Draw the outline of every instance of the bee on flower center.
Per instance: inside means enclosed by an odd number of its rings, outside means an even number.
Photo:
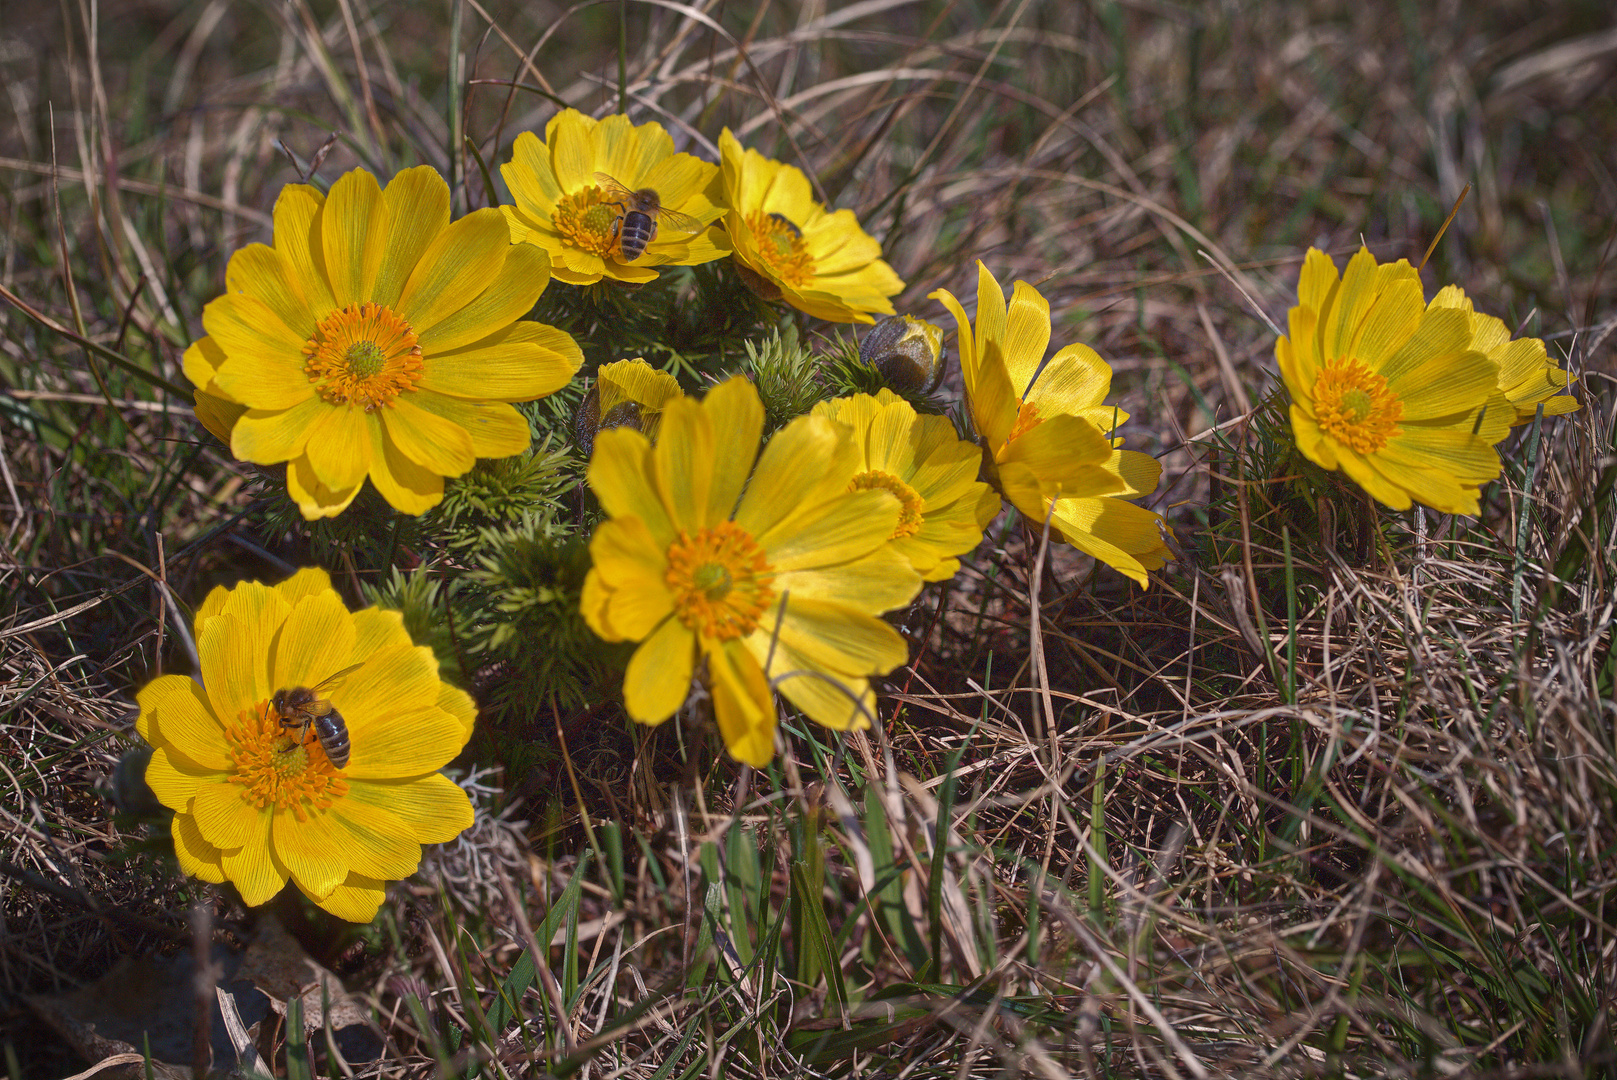
[[[605,173],[597,173],[594,177],[606,193],[600,205],[617,207],[619,213],[612,226],[612,235],[618,246],[622,262],[634,262],[657,237],[660,226],[680,235],[694,235],[703,231],[704,225],[696,218],[663,206],[658,191],[649,187],[631,189]]]
[[[314,687],[299,687],[276,690],[271,703],[282,727],[289,730],[297,727],[297,745],[306,745],[309,731],[313,730],[328,759],[335,768],[345,768],[350,758],[351,746],[346,722],[338,710],[322,696],[361,665],[356,664],[335,673]]]

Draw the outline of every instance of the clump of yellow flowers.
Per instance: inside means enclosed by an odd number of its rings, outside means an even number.
[[[479,557],[485,578],[571,537],[581,564],[569,580],[558,555],[477,617],[488,620],[559,597],[594,646],[620,642],[623,708],[635,722],[658,725],[684,710],[711,716],[736,761],[763,767],[781,746],[781,705],[839,732],[877,723],[874,681],[906,663],[910,645],[886,617],[959,571],[1007,500],[1033,533],[1070,545],[1144,587],[1169,559],[1167,524],[1145,505],[1163,472],[1152,456],[1126,448],[1109,363],[1085,343],[1052,344],[1051,303],[1023,280],[1009,294],[979,261],[974,312],[945,288],[930,294],[955,321],[963,407],[957,425],[930,396],[947,383],[945,332],[911,314],[886,319],[866,336],[860,359],[881,389],[810,395],[776,431],[754,382],[713,361],[641,335],[660,365],[602,344],[635,317],[638,290],[665,287],[659,317],[672,335],[696,291],[727,271],[742,301],[773,317],[874,324],[906,287],[850,210],[827,208],[802,170],[744,147],[726,128],[706,159],[680,150],[661,124],[560,110],[540,133],[520,133],[501,172],[511,201],[455,216],[448,184],[432,167],[407,168],[384,183],[356,168],[329,185],[289,184],[276,200],[271,240],[237,250],[183,362],[200,420],[239,460],[274,468],[289,500],[307,521],[349,514],[367,484],[426,559],[449,550],[430,531],[461,486],[485,479],[476,508],[500,525],[453,549],[511,546]],[[146,778],[172,817],[180,867],[206,882],[233,882],[247,904],[263,903],[289,883],[335,915],[363,922],[376,914],[387,882],[414,872],[424,844],[451,840],[473,821],[467,795],[440,771],[467,745],[478,710],[391,610],[349,611],[323,570],[302,570],[280,584],[214,589],[195,615],[199,677],[161,676],[140,692],[139,731],[155,749]],[[1577,409],[1570,375],[1451,285],[1426,302],[1415,268],[1358,252],[1341,272],[1324,252],[1309,250],[1277,356],[1297,450],[1320,467],[1344,472],[1385,506],[1477,513],[1481,487],[1501,472],[1497,445],[1516,424]],[[573,468],[571,502],[501,519],[490,506],[504,477],[486,459],[553,462]],[[582,371],[591,381],[570,391],[574,450],[542,398],[567,391]],[[439,573],[467,571],[445,557]]]

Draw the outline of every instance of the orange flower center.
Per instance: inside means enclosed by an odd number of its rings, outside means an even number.
[[[552,215],[552,225],[564,243],[603,258],[610,258],[618,250],[614,227],[624,210],[616,202],[602,202],[605,195],[602,188],[592,185],[559,197]]]
[[[1328,362],[1316,380],[1313,389],[1315,416],[1324,433],[1360,455],[1377,452],[1402,431],[1397,424],[1403,417],[1403,405],[1396,395],[1389,391],[1386,379],[1353,358],[1340,358]]]
[[[891,493],[899,500],[901,511],[898,523],[889,539],[896,539],[913,535],[920,530],[924,521],[924,501],[918,493],[897,476],[881,470],[871,470],[859,474],[853,478],[850,487],[852,491],[871,490],[883,490]]]
[[[305,356],[304,371],[322,399],[332,404],[358,407],[370,412],[388,405],[401,393],[411,392],[422,378],[424,367],[418,339],[407,322],[390,309],[372,302],[363,302],[330,313],[320,323],[302,350]]]
[[[665,582],[672,593],[675,613],[684,625],[703,638],[723,642],[750,635],[775,595],[771,585],[775,575],[756,539],[731,521],[725,521],[714,527],[697,530],[694,536],[683,531],[668,550]]]
[[[225,729],[227,752],[231,762],[228,782],[243,786],[245,800],[259,809],[270,807],[277,811],[291,811],[300,821],[307,820],[311,811],[325,809],[349,791],[348,781],[330,763],[316,738],[299,742],[297,729],[285,729],[268,701],[241,713],[236,724]]]
[[[1017,415],[1006,441],[1009,443],[1032,429],[1042,422],[1037,404],[1027,399],[1019,403]]]
[[[801,231],[792,221],[782,214],[755,211],[746,217],[758,255],[769,275],[793,288],[800,288],[813,279],[815,270],[814,258],[805,247]]]

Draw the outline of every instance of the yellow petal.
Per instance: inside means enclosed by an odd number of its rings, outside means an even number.
[[[438,707],[455,718],[460,724],[463,730],[462,741],[469,741],[473,732],[478,711],[476,704],[470,695],[449,683],[445,682],[440,684],[437,702]]]
[[[793,517],[786,526],[755,537],[767,553],[771,567],[780,572],[831,566],[862,557],[884,544],[897,526],[900,508],[896,499],[884,489],[851,492],[839,499],[822,505],[813,513]]]
[[[746,378],[732,378],[710,390],[701,407],[710,419],[713,438],[714,469],[707,499],[706,520],[712,522],[726,520],[733,515],[757,454],[764,420],[764,411],[755,389]]]
[[[316,811],[305,821],[300,821],[292,814],[279,814],[272,823],[271,839],[276,853],[300,888],[314,895],[327,895],[347,878],[349,870],[330,812]]]
[[[443,774],[434,772],[420,777],[398,781],[365,781],[352,784],[348,798],[352,801],[387,809],[403,824],[409,836],[421,843],[443,843],[451,840],[473,824],[474,817],[471,803],[465,791]]]
[[[1028,399],[1037,403],[1041,415],[1074,414],[1100,406],[1109,392],[1112,373],[1110,366],[1088,345],[1072,344],[1058,351],[1040,373]]]
[[[737,760],[758,768],[765,767],[774,756],[777,720],[772,693],[756,659],[737,641],[708,653],[710,682],[715,718],[729,753]]]
[[[391,810],[354,799],[339,799],[325,815],[328,841],[339,853],[341,859],[353,872],[383,880],[401,879],[415,872],[420,862],[420,844],[411,837],[408,827]]]
[[[409,398],[413,406],[463,430],[469,436],[471,453],[477,458],[499,458],[512,456],[526,451],[533,443],[529,420],[512,406],[501,402],[473,402],[419,390]]]
[[[248,906],[257,906],[269,901],[285,886],[290,872],[272,854],[269,835],[270,817],[264,814],[261,818],[263,830],[238,849],[222,850],[221,862],[225,875],[235,886]]]
[[[768,549],[772,546],[769,539],[777,530],[788,531],[795,515],[818,502],[826,485],[841,490],[851,479],[860,459],[851,446],[848,429],[822,416],[797,417],[774,435],[764,448],[733,520]],[[896,521],[896,516],[887,524],[889,534]]]
[[[329,678],[350,664],[355,638],[353,619],[340,597],[332,590],[304,598],[294,603],[275,641],[271,684],[276,690],[320,686]]]
[[[345,307],[371,299],[388,240],[387,207],[376,179],[364,169],[354,169],[342,175],[332,186],[319,216],[319,233],[325,269],[331,283],[335,305]]]
[[[205,840],[197,829],[194,820],[189,814],[176,814],[170,830],[174,841],[176,857],[182,872],[214,884],[222,884],[226,879],[222,862],[223,853]]]
[[[629,662],[624,683],[625,707],[632,719],[642,723],[657,724],[669,718],[685,702],[694,668],[696,640],[692,632],[676,619],[668,618],[638,648]]]
[[[227,358],[215,374],[214,383],[235,402],[255,408],[288,408],[313,395],[314,390],[303,370],[303,347],[307,338],[285,325],[273,310],[255,297],[239,294],[228,294],[212,300],[203,310],[204,327]]]
[[[301,599],[333,592],[329,574],[323,569],[316,567],[299,569],[290,577],[273,587],[276,594],[289,604],[295,604]]]
[[[351,873],[344,883],[322,897],[314,896],[303,890],[306,896],[323,909],[338,917],[354,923],[368,923],[372,921],[386,895],[384,881]]]
[[[232,613],[221,613],[207,622],[197,640],[202,676],[212,714],[226,724],[233,724],[242,712],[256,707],[268,700],[271,692],[267,662],[271,640],[270,631],[256,620],[239,618]],[[238,588],[236,594],[251,588],[257,583],[249,583]]]
[[[616,428],[599,432],[587,474],[587,479],[606,512],[614,518],[630,516],[640,519],[659,544],[665,547],[677,533],[657,490],[652,485],[651,444],[640,432],[627,428]]]
[[[641,640],[673,612],[672,598],[664,579],[667,567],[665,545],[659,544],[637,517],[625,516],[600,523],[589,545],[594,566],[589,575],[605,593],[592,605],[584,605],[583,612],[592,629],[608,641]]]
[[[261,302],[274,312],[279,322],[293,334],[306,338],[314,333],[316,321],[297,274],[288,259],[276,249],[263,244],[250,244],[234,253],[229,262],[226,274],[226,293],[248,295]]]
[[[251,410],[240,416],[230,432],[231,453],[240,460],[261,464],[275,464],[300,457],[318,421],[335,408],[316,398],[311,397],[293,408],[277,411]]]
[[[918,591],[920,583],[908,560],[887,544],[862,557],[837,565],[777,573],[773,588],[778,595],[789,595],[789,605],[801,600],[815,600],[841,604],[852,610],[875,614],[892,610],[908,604]]]
[[[321,483],[332,490],[345,490],[363,481],[370,467],[371,427],[381,425],[380,417],[351,406],[334,406],[322,410],[311,423],[303,449],[304,457]]]
[[[879,618],[839,603],[793,596],[789,600],[779,626],[778,644],[787,647],[795,658],[794,663],[818,670],[859,675],[884,674],[907,660],[909,647],[895,629]],[[771,635],[760,629],[747,639],[756,654],[766,647]],[[771,674],[777,676],[789,669],[778,663],[771,666]]]
[[[357,483],[351,487],[343,490],[334,490],[322,484],[310,466],[307,457],[300,457],[291,460],[287,466],[286,479],[289,497],[293,500],[306,520],[336,516],[348,507],[359,492],[361,484]]]
[[[1017,397],[1025,396],[1043,360],[1050,338],[1050,311],[1048,303],[1033,287],[1022,281],[1017,280],[1005,319],[1004,336],[1001,347],[1011,385]],[[996,281],[993,292],[999,293]],[[983,304],[979,293],[979,305]]]
[[[476,299],[499,277],[510,249],[509,230],[502,215],[494,208],[483,208],[454,222],[434,237],[405,284],[396,309],[420,338],[430,338],[430,331]],[[470,343],[500,327],[492,325],[463,342]]]
[[[514,402],[532,400],[564,387],[582,363],[582,350],[570,335],[553,327],[531,322],[518,322],[507,329],[460,351],[430,356],[426,362],[420,389],[466,399]]]
[[[200,832],[207,841],[223,850],[234,850],[253,842],[265,832],[271,811],[254,806],[243,797],[243,790],[240,786],[222,781],[200,785],[189,809]]]
[[[470,732],[460,719],[433,704],[428,707],[405,711],[394,708],[380,719],[369,719],[373,714],[352,713],[360,718],[359,722],[350,721],[351,758],[343,773],[351,780],[389,780],[418,777],[446,766],[463,748]]]
[[[393,444],[407,458],[432,472],[445,476],[458,476],[469,470],[476,459],[470,434],[462,427],[451,420],[419,407],[406,397],[399,397],[389,409],[381,410],[379,416],[387,442]],[[311,443],[310,456],[314,457],[314,448]]]
[[[195,764],[179,756],[172,746],[158,746],[148,763],[144,779],[161,805],[182,813],[188,812],[195,795],[205,785],[218,783],[223,777],[223,773],[199,769]],[[221,737],[218,744],[222,748],[224,743]]]
[[[324,269],[324,255],[314,256],[320,240],[315,226],[326,198],[313,187],[301,184],[290,184],[281,189],[274,207],[274,246],[287,260],[298,280],[315,320],[323,318],[336,307],[329,279]]]
[[[686,398],[671,399],[665,408],[656,444],[652,448],[651,460],[655,486],[675,528],[694,531],[717,523],[718,519],[710,518],[709,498],[716,465],[714,421],[697,402]]]
[[[1160,529],[1161,517],[1150,511],[1118,498],[1091,498],[1057,501],[1052,516],[1052,529],[1058,530],[1067,542],[1134,580],[1143,587],[1148,587],[1147,570],[1160,569],[1166,560],[1167,550]]]
[[[1012,464],[1023,466],[1037,476],[1043,493],[1049,497],[1073,497],[1103,494],[1120,490],[1122,481],[1104,473],[1100,466],[1111,458],[1112,447],[1093,424],[1076,416],[1058,415],[1044,420],[1008,443],[998,458],[1002,473]]]
[[[503,262],[497,275],[476,297],[420,335],[420,345],[428,356],[477,344],[530,312],[548,283],[550,275],[550,258],[541,248],[526,244],[506,247]]]
[[[811,720],[834,730],[857,730],[869,727],[874,712],[875,700],[867,681],[860,673],[845,671],[826,671],[796,651],[792,645],[783,641],[777,644],[769,673],[778,691]],[[748,638],[749,646],[756,657],[762,651]]]
[[[436,168],[423,165],[401,171],[388,184],[382,194],[387,213],[387,242],[377,274],[367,298],[390,309],[397,304],[405,283],[433,239],[450,224],[450,193],[446,182]]]
[[[404,625],[401,612],[380,608],[367,608],[352,615],[355,639],[348,663],[359,663],[383,648],[412,645],[412,640]]]
[[[391,440],[385,437],[381,424],[370,426],[371,448],[369,476],[377,490],[391,506],[404,513],[420,515],[442,501],[444,480],[442,475],[407,458]],[[351,502],[355,489],[346,496]]]
[[[330,693],[330,701],[341,710],[347,719],[356,759],[359,755],[361,737],[369,735],[395,715],[434,707],[437,690],[437,662],[428,646],[401,646],[380,650],[371,655],[360,669],[351,674]]]
[[[169,749],[182,755],[189,765],[208,770],[227,770],[231,763],[224,746],[223,727],[202,687],[189,677],[169,675],[157,678],[139,691],[137,698],[141,710],[136,730],[152,745]]]

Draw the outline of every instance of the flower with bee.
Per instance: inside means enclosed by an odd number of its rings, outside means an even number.
[[[514,202],[502,208],[513,245],[533,245],[549,254],[553,277],[574,285],[589,285],[606,278],[628,283],[655,281],[658,266],[702,264],[725,256],[730,248],[721,228],[714,227],[724,212],[711,196],[718,167],[688,154],[675,152],[672,137],[655,121],[635,126],[624,116],[615,114],[599,121],[567,108],[548,121],[543,141],[529,131],[516,137],[512,160],[500,168]]]
[[[477,710],[469,695],[441,681],[431,649],[413,644],[398,613],[375,608],[350,613],[322,570],[308,569],[273,587],[251,582],[212,591],[195,616],[201,682],[179,675],[159,676],[140,691],[137,730],[155,749],[145,776],[158,800],[175,811],[171,833],[182,870],[211,883],[233,882],[247,905],[263,904],[291,882],[315,903],[342,918],[363,923],[374,917],[388,881],[407,877],[419,866],[422,844],[449,841],[472,824],[472,806],[463,790],[438,771],[460,752],[470,735]]]
[[[880,244],[862,230],[852,210],[831,211],[814,199],[808,179],[801,170],[744,148],[726,128],[719,139],[724,195],[728,208],[726,222],[734,247],[734,261],[751,288],[766,300],[781,300],[813,316],[836,323],[873,322],[876,315],[894,315],[890,298],[903,290],[905,284],[882,258]]]

